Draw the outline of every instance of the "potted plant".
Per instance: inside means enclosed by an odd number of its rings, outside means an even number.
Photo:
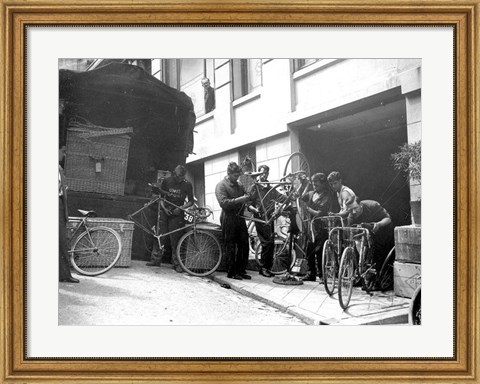
[[[413,143],[407,143],[399,147],[399,151],[390,155],[395,169],[403,173],[410,184],[411,198],[411,203],[410,201],[413,222],[416,226],[421,224],[421,140]]]

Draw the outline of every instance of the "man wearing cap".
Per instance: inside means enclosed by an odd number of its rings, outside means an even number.
[[[350,225],[358,224],[370,230],[372,235],[374,252],[373,256],[376,272],[379,272],[384,260],[394,245],[394,231],[391,218],[389,214],[378,202],[371,200],[366,200],[360,201],[356,200],[347,205],[348,213],[348,218]]]
[[[227,277],[239,280],[252,278],[246,272],[249,254],[248,237],[248,233],[245,220],[240,215],[240,211],[245,203],[249,200],[249,196],[245,192],[244,188],[238,181],[242,171],[239,165],[234,162],[230,162],[227,168],[227,176],[216,185],[215,194],[219,204],[222,209],[220,220],[223,235],[225,244],[225,254],[228,268]]]
[[[313,191],[308,192],[302,196],[302,200],[306,203],[307,207],[306,208],[312,221],[315,217],[327,216],[332,209],[333,201],[333,197],[328,185],[326,175],[323,173],[316,173],[311,177],[314,189]],[[319,266],[322,255],[323,245],[328,237],[328,233],[322,226],[320,221],[316,220],[313,224],[313,228],[315,239],[314,244],[310,244],[306,251],[309,270],[306,276],[301,279],[304,281],[315,281],[317,274],[317,263]]]
[[[184,211],[182,210],[192,206],[194,202],[193,193],[193,187],[191,183],[185,179],[186,169],[183,165],[178,165],[175,169],[172,176],[165,178],[160,185],[160,193],[164,200],[160,200],[158,215],[158,221],[159,233],[164,233],[171,232],[184,227]],[[161,256],[171,256],[172,264],[176,272],[183,272],[176,256],[176,248],[183,231],[177,231],[169,234],[170,244],[166,242],[162,244],[164,247],[164,254]]]

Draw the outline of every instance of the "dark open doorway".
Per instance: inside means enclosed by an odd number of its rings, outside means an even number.
[[[393,168],[390,155],[398,150],[399,146],[407,142],[407,133],[405,100],[402,98],[388,103],[384,103],[330,120],[302,127],[299,131],[300,147],[310,163],[312,173],[319,172],[329,173],[335,170],[340,172],[343,177],[344,184],[352,188],[361,200],[377,200],[391,215],[395,226],[411,224],[409,183],[405,180],[404,176]]]

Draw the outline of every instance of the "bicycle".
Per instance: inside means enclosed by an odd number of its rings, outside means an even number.
[[[256,182],[252,184],[256,191],[256,195],[261,197],[259,202],[258,213],[255,217],[241,216],[250,221],[249,227],[253,228],[254,223],[257,222],[268,225],[274,223],[275,227],[275,247],[273,263],[271,272],[274,274],[282,274],[290,270],[295,261],[295,257],[290,248],[287,254],[285,251],[291,237],[287,230],[291,227],[293,202],[298,194],[293,182],[296,178],[306,175],[302,169],[294,174],[289,174],[283,177],[280,181]],[[258,265],[262,268],[261,257],[261,244],[257,242],[255,248],[255,257]],[[250,176],[255,177],[262,173],[251,173]],[[263,186],[268,186],[268,191],[264,193]],[[245,209],[243,206],[241,212]]]
[[[339,263],[342,248],[341,245],[341,239],[337,232],[332,229],[339,227],[344,227],[344,221],[342,217],[337,215],[332,215],[330,216],[323,216],[315,219],[322,222],[323,228],[328,231],[328,238],[323,245],[322,256],[322,277],[325,289],[325,290],[329,296],[333,295],[335,290]]]
[[[421,285],[416,288],[416,289],[412,297],[409,305],[408,318],[408,324],[413,325],[421,325]]]
[[[219,267],[222,257],[222,249],[219,240],[212,234],[203,229],[199,229],[198,225],[206,220],[212,213],[210,209],[202,207],[191,207],[184,209],[174,204],[159,196],[153,198],[141,208],[128,216],[129,220],[133,221],[138,227],[158,241],[160,252],[164,252],[164,247],[161,240],[173,233],[181,231],[187,231],[180,239],[177,245],[175,258],[176,256],[182,269],[191,275],[201,277],[210,275]],[[180,209],[184,214],[184,220],[186,224],[184,227],[165,233],[157,233],[157,225],[150,225],[149,221],[145,224],[145,211],[153,204],[160,202],[160,200],[174,208]]]
[[[274,227],[275,235],[278,240],[285,240],[288,236],[288,229],[290,225],[288,217],[282,215],[275,220]],[[248,218],[246,221],[247,229],[249,237],[249,249],[250,253],[254,254],[259,241],[258,238],[255,225],[255,222]]]
[[[337,227],[331,231],[337,231],[342,240],[342,244],[344,248],[340,262],[338,277],[338,297],[340,306],[345,309],[349,306],[354,284],[361,281],[368,294],[375,286],[382,290],[388,289],[393,281],[393,262],[395,258],[395,247],[392,248],[383,263],[378,274],[375,270],[375,266],[373,262],[373,255],[371,234],[369,229],[361,227]],[[373,274],[374,278],[371,278]]]
[[[94,211],[87,211],[78,209],[79,213],[84,217],[69,217],[69,221],[73,226],[71,230],[70,243],[72,243],[71,248],[68,252],[70,257],[70,262],[72,266],[78,273],[88,276],[98,276],[108,271],[116,264],[120,257],[122,249],[122,242],[118,233],[113,229],[103,226],[90,227],[89,218],[97,217]],[[82,227],[84,232],[79,232]]]
[[[292,265],[292,260],[290,256],[286,251],[287,240],[278,237],[280,236],[275,232],[274,249],[274,254],[273,259],[272,266],[269,270],[273,275],[277,275],[282,274],[288,271]],[[261,260],[262,244],[258,241],[255,248],[255,259],[258,266],[260,269],[264,266]]]

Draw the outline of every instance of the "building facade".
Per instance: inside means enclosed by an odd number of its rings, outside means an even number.
[[[129,63],[141,66],[154,76],[191,97],[195,106],[196,122],[193,153],[187,159],[187,165],[199,204],[211,207],[214,212],[214,220],[218,222],[220,209],[214,193],[216,184],[225,176],[229,161],[240,163],[248,156],[256,166],[267,164],[270,168],[270,180],[281,178],[287,160],[291,153],[301,151],[308,159],[312,173],[338,171],[343,175],[344,184],[353,189],[360,198],[379,201],[391,214],[395,225],[411,224],[410,201],[420,200],[421,189],[419,184],[406,181],[404,176],[394,169],[390,156],[403,144],[416,142],[421,139],[421,60],[417,59],[165,59],[140,60],[130,59]],[[208,77],[215,93],[215,109],[205,114],[204,90],[200,80]],[[91,67],[99,65],[96,61]]]

